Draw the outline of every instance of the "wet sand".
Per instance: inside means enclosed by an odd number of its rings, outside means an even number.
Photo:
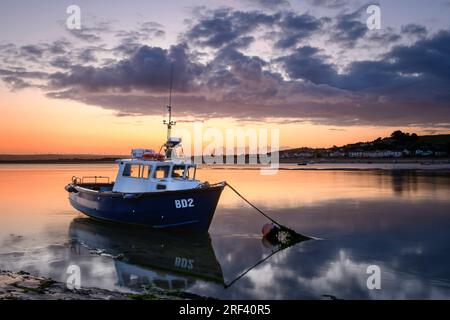
[[[0,271],[0,300],[187,300],[196,300],[207,299],[198,295],[177,291],[167,291],[156,288],[147,288],[146,294],[130,294],[96,288],[84,288],[71,290],[67,288],[67,285],[49,278],[39,277],[33,276],[26,272],[20,272]]]

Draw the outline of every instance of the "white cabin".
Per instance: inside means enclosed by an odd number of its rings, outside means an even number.
[[[169,160],[163,161],[158,161],[142,159],[122,159],[115,161],[119,164],[119,168],[113,190],[113,192],[130,193],[159,192],[175,190],[180,190],[196,188],[202,183],[196,179],[196,165],[191,163],[187,163],[183,161],[173,161]]]

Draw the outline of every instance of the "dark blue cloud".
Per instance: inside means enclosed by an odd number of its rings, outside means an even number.
[[[401,31],[403,34],[412,35],[420,37],[425,36],[428,34],[428,30],[425,26],[417,24],[409,24],[401,27]]]
[[[293,53],[280,59],[288,74],[294,79],[301,79],[318,85],[325,84],[337,88],[355,92],[365,91],[405,101],[438,102],[444,97],[448,97],[450,84],[450,31],[442,31],[428,39],[421,40],[409,46],[403,45],[396,46],[379,60],[369,61],[357,61],[350,64],[345,73],[338,73],[335,66],[327,61],[327,57],[321,56],[318,49],[307,47],[299,48]]]
[[[368,28],[366,23],[361,22],[361,19],[359,19],[359,14],[358,16],[354,14],[346,14],[339,17],[338,18],[334,28],[334,35],[333,40],[343,43],[346,47],[350,48],[354,47],[358,40],[362,39],[368,32]]]
[[[215,48],[221,48],[228,45],[238,48],[244,39],[248,39],[249,34],[263,26],[269,34],[273,36],[276,42],[275,47],[285,49],[294,47],[302,40],[311,36],[316,32],[320,31],[324,23],[329,22],[330,18],[317,18],[309,14],[298,14],[291,12],[280,12],[269,14],[256,11],[247,12],[237,11],[233,11],[229,9],[220,9],[212,12],[212,16],[204,17],[197,21],[186,34],[186,38],[197,45]],[[245,48],[252,42],[246,40],[241,47]]]
[[[333,65],[325,62],[326,57],[320,55],[320,50],[309,46],[301,47],[295,50],[295,52],[287,56],[280,58],[279,60],[288,74],[293,79],[300,79],[309,81],[315,84],[331,84],[335,82],[338,75]]]
[[[275,45],[278,48],[286,49],[289,48],[294,47],[302,40],[311,36],[322,28],[323,24],[329,20],[326,18],[318,19],[313,16],[309,14],[304,14],[298,15],[293,13],[289,13],[283,16],[279,22],[279,26],[280,26],[282,30],[282,34],[280,38]]]
[[[52,75],[52,80],[51,85],[56,88],[73,87],[80,87],[87,91],[98,91],[112,89],[118,89],[122,91],[128,91],[134,88],[139,89],[153,88],[155,90],[167,89],[170,76],[170,67],[172,63],[177,71],[177,80],[174,84],[175,88],[179,90],[186,90],[193,86],[192,80],[199,76],[201,68],[191,61],[187,55],[185,45],[181,44],[172,47],[168,50],[157,47],[142,46],[128,58],[106,67],[99,67],[76,65],[71,67],[70,71],[66,73],[59,72]]]
[[[95,55],[96,49],[92,48],[88,48],[83,50],[78,54],[78,58],[81,63],[87,63],[96,62],[97,60],[96,56]]]
[[[270,26],[276,22],[279,18],[279,14],[275,14],[271,15],[255,11],[249,12],[237,11],[233,11],[229,9],[218,9],[213,12],[211,17],[204,17],[194,25],[192,27],[186,34],[187,39],[194,41],[197,45],[208,46],[214,48],[219,48],[231,43],[236,42],[240,37],[245,36],[250,32],[262,25]]]
[[[359,43],[363,46],[367,46],[374,43],[378,46],[383,46],[387,48],[394,44],[402,39],[402,34],[396,32],[393,28],[389,27],[378,30],[370,30],[367,25],[367,20],[368,16],[366,10],[368,5],[365,5],[354,11],[343,13],[337,15],[328,31],[331,36],[330,41],[339,44],[345,48],[346,50],[355,48]]]
[[[432,37],[427,39],[421,40],[410,46],[396,46],[391,52],[386,55],[386,59],[395,61],[392,64],[396,72],[417,73],[423,76],[432,77],[436,77],[449,82],[450,76],[450,47],[450,30],[443,30]]]

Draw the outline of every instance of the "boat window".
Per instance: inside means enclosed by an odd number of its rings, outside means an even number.
[[[128,177],[130,176],[131,172],[131,166],[130,164],[126,164],[123,171],[123,176]]]
[[[140,176],[140,165],[134,164],[132,164],[131,167],[130,177],[137,178],[141,177]]]
[[[177,165],[173,166],[172,174],[172,178],[184,178],[185,172],[185,166],[183,165]]]
[[[155,168],[154,178],[158,179],[167,178],[169,174],[170,168],[169,166],[159,166]]]
[[[186,174],[186,178],[191,180],[195,179],[196,168],[192,166],[188,167]]]
[[[143,178],[147,179],[149,177],[149,173],[151,169],[151,167],[147,165],[135,164],[126,164],[123,171],[123,176],[135,178]]]
[[[148,179],[150,174],[151,168],[151,166],[145,165],[143,165],[142,168],[142,172],[141,177],[147,179]]]

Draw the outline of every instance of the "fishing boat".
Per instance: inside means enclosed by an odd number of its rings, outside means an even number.
[[[72,206],[86,215],[95,219],[113,222],[124,223],[159,229],[187,228],[199,231],[207,231],[212,221],[217,205],[226,182],[212,184],[196,179],[197,166],[189,158],[185,158],[182,153],[181,138],[171,136],[171,129],[176,123],[172,118],[172,111],[171,100],[169,97],[168,112],[168,120],[162,121],[167,127],[167,139],[158,153],[151,149],[132,149],[130,158],[116,160],[119,168],[114,182],[110,182],[108,177],[96,176],[78,178],[72,176],[72,180],[65,188],[69,193],[69,199]]]

